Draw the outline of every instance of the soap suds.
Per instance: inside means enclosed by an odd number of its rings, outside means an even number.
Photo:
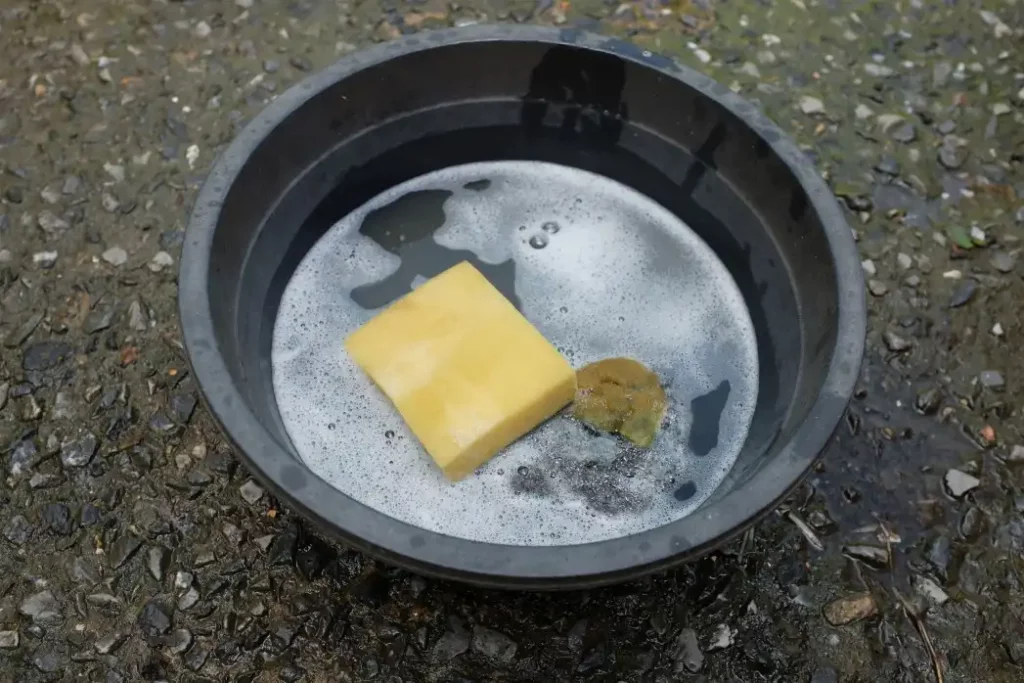
[[[274,388],[281,417],[298,455],[325,481],[370,507],[414,525],[461,538],[514,545],[569,545],[619,537],[663,525],[691,513],[713,492],[733,464],[745,440],[757,398],[757,354],[752,324],[735,283],[708,247],[670,212],[629,188],[599,175],[541,162],[490,162],[443,169],[390,189],[344,218],[317,242],[295,272],[282,298],[274,330],[272,357]],[[379,282],[400,269],[404,252],[391,253],[358,231],[366,215],[411,192],[430,189],[448,190],[443,225],[428,237],[444,248],[472,252],[484,264],[514,263],[514,288],[523,313],[576,367],[610,356],[634,357],[655,371],[665,384],[670,403],[665,424],[651,449],[636,449],[621,439],[595,433],[560,415],[498,454],[475,474],[454,485],[445,479],[392,406],[344,352],[342,340],[376,313],[359,307],[350,296],[354,288]],[[705,456],[692,451],[692,402],[718,389],[726,381],[731,389],[717,418],[717,441]],[[703,433],[699,443],[713,442]]]

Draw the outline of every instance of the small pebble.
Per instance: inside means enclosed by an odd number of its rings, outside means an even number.
[[[902,352],[910,349],[912,345],[911,342],[890,331],[886,331],[883,335],[884,342],[889,350],[895,352]]]
[[[984,387],[992,389],[1000,389],[1005,386],[1005,382],[1001,373],[996,370],[983,370],[978,377],[979,381]]]
[[[261,499],[264,494],[264,490],[257,484],[254,481],[250,480],[241,486],[239,490],[242,497],[248,504],[255,504]]]
[[[868,276],[872,276],[876,275],[877,271],[876,267],[874,263],[871,259],[865,259],[861,264],[864,271]]]
[[[955,288],[950,300],[949,306],[952,308],[960,307],[968,303],[975,295],[977,287],[977,283],[973,280],[964,280]]]
[[[161,271],[167,267],[173,265],[174,261],[173,257],[168,253],[164,251],[159,251],[154,256],[148,265],[149,270],[155,273]]]
[[[1002,325],[998,321],[991,327],[991,332],[993,335],[998,337],[1003,336],[1004,332]]]
[[[33,263],[40,266],[41,268],[48,269],[53,267],[58,257],[58,253],[55,251],[45,251],[33,254]]]
[[[809,96],[805,96],[800,99],[799,106],[802,112],[807,115],[823,114],[825,110],[823,102],[819,99]]]
[[[871,279],[868,283],[868,289],[873,296],[879,297],[883,296],[888,292],[888,288],[885,283],[875,279]]]
[[[124,265],[128,259],[128,254],[124,249],[118,246],[115,246],[108,249],[102,253],[101,258],[107,263],[116,267]]]
[[[897,263],[900,269],[905,270],[910,269],[913,264],[911,257],[905,253],[900,252],[897,256]]]
[[[1003,251],[997,251],[991,257],[990,262],[997,271],[1004,273],[1009,273],[1013,271],[1016,265],[1017,259],[1016,255]]]
[[[981,482],[978,478],[956,469],[949,469],[944,476],[944,483],[948,492],[955,498],[960,499],[969,492],[979,486]]]

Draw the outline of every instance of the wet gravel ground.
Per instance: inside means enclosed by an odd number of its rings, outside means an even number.
[[[388,1],[232,0],[189,1],[9,0],[0,7],[0,596],[0,681],[476,681],[897,681],[1020,681],[1024,675],[1024,473],[1021,241],[1024,229],[1024,4],[1014,0],[861,2],[796,0],[553,3],[549,0]],[[196,400],[174,319],[175,274],[186,214],[209,164],[242,124],[286,86],[361,45],[433,27],[495,20],[577,25],[623,36],[695,66],[755,100],[805,147],[846,207],[860,245],[871,298],[869,348],[860,391],[817,472],[787,505],[741,539],[699,563],[635,584],[583,593],[540,595],[482,592],[393,570],[314,535],[247,477]]]

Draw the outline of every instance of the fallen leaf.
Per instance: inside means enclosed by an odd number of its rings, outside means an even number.
[[[826,605],[823,609],[823,616],[832,626],[840,626],[867,618],[877,613],[877,606],[871,593],[865,592],[842,597],[837,599]]]
[[[120,356],[122,366],[127,366],[137,361],[140,355],[137,347],[129,346],[122,349]]]

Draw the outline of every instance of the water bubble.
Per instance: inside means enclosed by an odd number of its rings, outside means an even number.
[[[336,427],[336,424],[332,422],[327,424],[328,429],[333,431]]]
[[[395,436],[395,432],[392,430],[387,430],[385,433],[385,438],[390,439],[391,439]]]
[[[529,468],[525,466],[522,466],[518,467],[517,471],[520,476],[526,476],[529,472]]]
[[[504,475],[504,469],[499,469],[498,471],[498,475]]]
[[[544,234],[535,235],[529,239],[529,245],[536,249],[542,249],[548,245],[548,239]]]
[[[553,234],[557,233],[561,229],[558,223],[554,221],[547,221],[541,225],[543,231],[549,234]]]
[[[524,231],[526,230],[526,226],[524,225],[519,226],[519,231]]]
[[[569,307],[563,306],[559,309],[561,313],[568,313],[569,309],[567,308]]]

